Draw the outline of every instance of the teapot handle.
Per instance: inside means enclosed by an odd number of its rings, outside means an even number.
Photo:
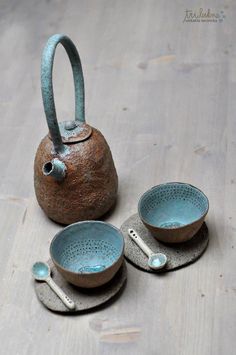
[[[53,86],[52,79],[53,64],[56,48],[59,43],[61,43],[65,49],[69,57],[72,68],[74,81],[75,93],[75,120],[83,123],[85,122],[84,97],[84,81],[82,68],[80,58],[77,50],[73,42],[66,35],[56,34],[49,38],[43,52],[41,66],[41,87],[44,109],[48,126],[52,139],[55,150],[58,154],[64,152],[65,148],[64,144],[63,144],[59,128],[57,118],[54,100]]]

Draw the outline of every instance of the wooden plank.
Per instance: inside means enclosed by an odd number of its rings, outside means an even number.
[[[0,25],[1,66],[0,109],[1,120],[0,159],[0,225],[1,229],[0,252],[0,273],[1,281],[0,304],[0,353],[5,354],[122,354],[153,354],[208,355],[235,354],[236,283],[235,272],[236,226],[235,222],[236,174],[235,158],[236,152],[235,100],[236,94],[236,47],[234,42],[236,5],[233,1],[209,1],[202,6],[217,11],[224,10],[227,18],[221,23],[183,23],[185,10],[200,7],[195,1],[133,0],[108,1],[82,0],[23,1],[10,0],[1,2],[0,11],[1,18]],[[210,244],[204,256],[195,264],[164,276],[157,276],[143,273],[128,265],[128,280],[125,290],[115,302],[95,312],[75,317],[64,317],[48,312],[38,301],[34,293],[30,270],[34,260],[48,260],[50,240],[61,227],[48,220],[41,211],[34,197],[33,180],[33,158],[40,140],[47,132],[40,92],[40,58],[43,46],[50,34],[63,32],[69,35],[78,47],[84,70],[86,89],[86,116],[89,123],[101,130],[110,145],[120,179],[119,198],[116,208],[107,220],[119,227],[129,215],[136,212],[139,197],[149,187],[165,181],[187,181],[199,187],[209,196],[210,210],[207,220],[210,231]],[[72,118],[74,106],[72,75],[67,58],[62,48],[58,48],[54,71],[54,86],[59,120]]]

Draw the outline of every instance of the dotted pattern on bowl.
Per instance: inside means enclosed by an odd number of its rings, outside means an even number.
[[[169,228],[173,229],[188,224],[204,215],[208,207],[208,201],[204,194],[199,190],[188,184],[174,183],[169,184],[159,185],[148,191],[141,197],[140,205],[139,209],[142,216],[148,223],[157,225],[163,228]],[[182,220],[178,218],[173,215],[178,215],[177,211],[187,218]],[[171,212],[173,216],[172,220]]]
[[[74,272],[92,272],[101,271],[107,267],[115,262],[119,256],[119,249],[115,248],[112,244],[108,242],[103,240],[88,239],[85,241],[75,241],[68,244],[60,256],[60,262],[61,266]]]

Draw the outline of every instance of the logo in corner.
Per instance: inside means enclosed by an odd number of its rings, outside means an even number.
[[[187,23],[194,22],[205,22],[210,23],[208,22],[217,23],[222,23],[226,16],[223,10],[219,11],[212,11],[214,10],[207,8],[209,9],[198,8],[200,9],[196,10],[186,9],[185,12],[183,22],[189,22]]]

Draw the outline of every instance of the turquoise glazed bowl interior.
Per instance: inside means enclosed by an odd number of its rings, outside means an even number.
[[[123,237],[120,231],[115,227],[108,223],[97,221],[86,221],[73,224],[65,228],[55,236],[51,243],[50,250],[51,257],[55,265],[67,280],[78,286],[85,287],[95,287],[108,281],[118,269],[122,262],[124,243]]]
[[[146,226],[151,228],[152,232],[157,232],[157,237],[160,235],[161,229],[166,230],[176,230],[180,232],[182,227],[188,226],[200,221],[199,228],[203,222],[203,220],[208,211],[209,205],[208,200],[204,193],[195,187],[185,183],[174,182],[158,185],[144,193],[140,199],[138,207],[139,216]],[[196,232],[195,228],[191,228],[194,232]],[[180,241],[182,241],[180,236]]]

